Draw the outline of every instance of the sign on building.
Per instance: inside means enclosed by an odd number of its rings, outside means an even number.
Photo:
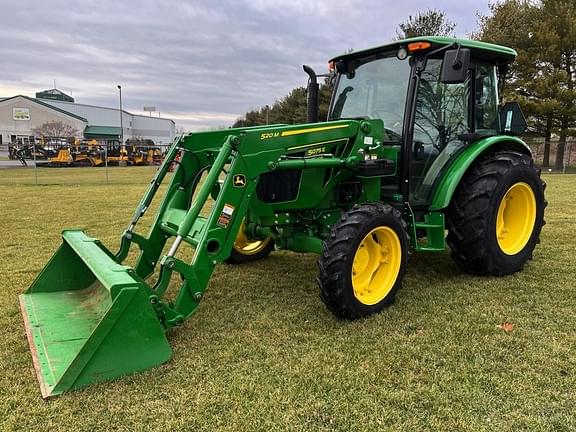
[[[30,119],[30,113],[29,108],[13,108],[13,120],[22,121],[29,121]]]

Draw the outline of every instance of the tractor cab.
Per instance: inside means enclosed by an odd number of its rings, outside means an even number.
[[[501,129],[499,117],[498,88],[498,73],[504,73],[507,64],[514,60],[516,53],[512,49],[475,41],[469,41],[440,37],[418,37],[362,51],[355,52],[334,58],[331,63],[337,74],[328,120],[351,119],[379,119],[383,121],[386,138],[383,144],[397,149],[401,176],[383,184],[383,193],[391,196],[400,192],[409,197],[409,203],[415,208],[431,206],[437,186],[445,170],[470,143],[480,138],[499,135]]]

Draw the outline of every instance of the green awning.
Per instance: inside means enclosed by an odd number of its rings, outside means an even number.
[[[84,131],[85,138],[106,138],[119,139],[121,132],[121,127],[97,126],[87,126]]]

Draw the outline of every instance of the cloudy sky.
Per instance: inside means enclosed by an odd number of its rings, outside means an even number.
[[[143,106],[156,106],[163,117],[168,117],[187,130],[229,125],[249,109],[272,103],[306,81],[301,65],[310,64],[319,72],[325,72],[328,59],[352,48],[356,50],[386,43],[395,36],[397,25],[420,10],[430,7],[444,10],[449,19],[457,23],[456,34],[463,37],[477,28],[477,13],[488,13],[488,0],[437,0],[432,3],[389,0],[222,0],[172,1],[50,0],[0,0],[0,96],[29,95],[54,86],[73,95],[77,103],[118,107],[118,84],[122,85],[124,109],[141,114]]]

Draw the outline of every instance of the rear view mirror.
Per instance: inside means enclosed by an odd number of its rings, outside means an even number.
[[[520,136],[527,130],[527,124],[521,108],[517,102],[507,102],[504,106],[500,108],[500,123],[501,133],[508,135]]]
[[[423,144],[419,142],[415,142],[414,145],[414,160],[419,161],[423,160],[425,155],[425,149]]]
[[[440,79],[443,84],[452,84],[463,83],[466,79],[470,61],[470,50],[466,48],[462,48],[458,47],[458,48],[446,51],[444,57]]]

